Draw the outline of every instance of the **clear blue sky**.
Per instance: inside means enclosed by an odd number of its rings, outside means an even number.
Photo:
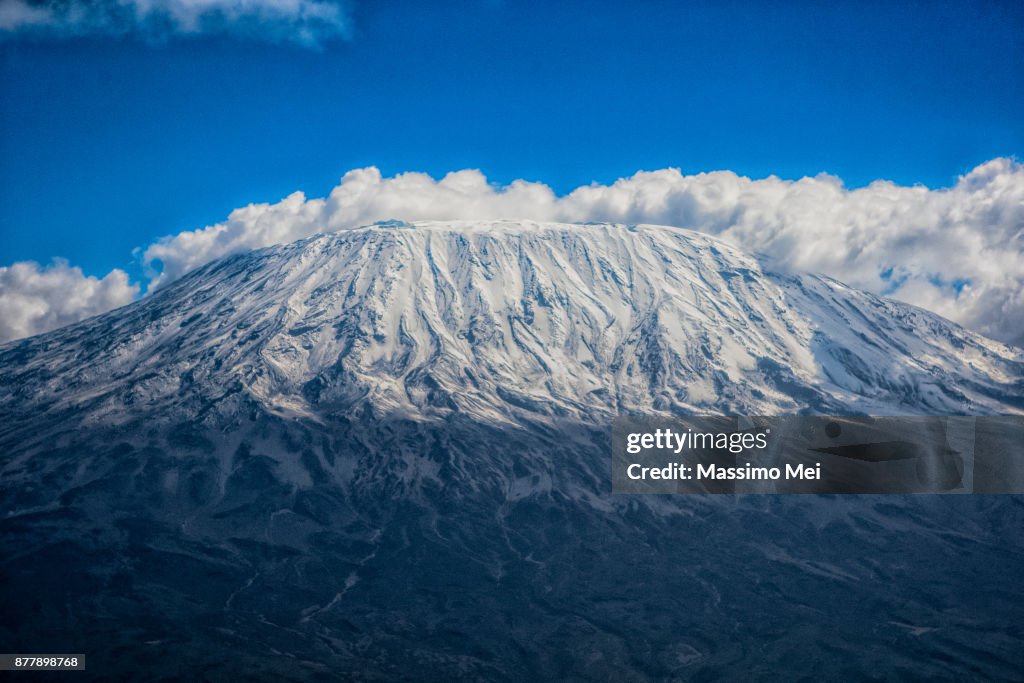
[[[177,39],[156,46],[130,37],[57,39],[13,37],[0,42],[0,263],[65,255],[92,275],[132,266],[131,250],[165,234],[218,222],[233,208],[255,201],[275,201],[298,188],[320,197],[350,168],[376,164],[386,175],[415,169],[438,176],[455,169],[478,167],[495,183],[521,178],[546,182],[562,193],[591,181],[606,183],[639,170],[676,166],[688,173],[725,169],[756,177],[774,174],[790,179],[827,170],[856,187],[877,178],[936,186],[950,185],[957,175],[992,157],[1024,155],[1024,2],[697,2],[418,2],[355,0],[351,40],[329,43],[322,51],[221,38]]]

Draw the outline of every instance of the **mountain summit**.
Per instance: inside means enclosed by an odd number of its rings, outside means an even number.
[[[634,412],[764,414],[811,412],[920,413],[986,413],[1024,410],[1024,352],[976,335],[929,312],[862,293],[827,278],[769,273],[757,259],[711,237],[675,227],[504,222],[387,222],[234,256],[205,266],[137,303],[67,328],[0,348],[0,410],[39,420],[49,414],[78,415],[86,422],[120,423],[145,412],[157,419],[193,419],[232,424],[243,405],[281,416],[322,422],[369,403],[376,413],[426,417],[456,413],[496,423],[547,416],[602,422],[617,414]]]

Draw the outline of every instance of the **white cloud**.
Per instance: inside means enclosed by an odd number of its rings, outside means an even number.
[[[162,262],[162,274],[153,282],[156,286],[212,259],[240,251],[292,241],[322,231],[337,230],[381,220],[520,218],[535,220],[641,222],[681,226],[717,235],[747,250],[766,254],[781,268],[824,273],[855,286],[922,306],[995,338],[1024,346],[1024,165],[1000,157],[978,167],[947,189],[933,190],[878,181],[861,189],[847,190],[840,179],[825,174],[792,182],[775,178],[753,180],[725,171],[685,176],[677,169],[641,172],[607,186],[592,184],[558,198],[547,185],[519,180],[505,187],[492,186],[478,170],[453,172],[438,181],[418,172],[384,178],[375,167],[349,171],[326,199],[307,199],[298,192],[275,204],[258,204],[235,210],[224,223],[162,239],[143,252],[146,263]]]
[[[542,184],[517,181],[504,188],[492,187],[478,170],[466,170],[450,173],[437,182],[423,173],[407,173],[385,178],[373,167],[349,171],[326,199],[306,199],[303,193],[296,192],[275,204],[255,204],[234,210],[226,221],[203,229],[181,233],[163,239],[144,250],[144,260],[148,265],[160,260],[163,269],[153,284],[159,286],[212,259],[246,250],[293,241],[316,233],[353,227],[391,218],[414,220],[473,218],[526,218],[553,219],[558,201],[551,189]]]
[[[925,307],[989,336],[1024,346],[1024,165],[1008,159],[995,159],[966,174],[952,188],[932,190],[880,181],[849,191],[838,178],[826,175],[792,181],[775,178],[753,180],[725,171],[684,176],[678,169],[641,172],[608,185],[588,185],[559,198],[547,185],[519,180],[507,186],[494,186],[478,170],[457,171],[437,181],[422,173],[407,173],[385,178],[375,167],[349,171],[326,198],[308,199],[299,191],[274,204],[255,204],[234,210],[223,223],[166,237],[144,249],[142,259],[152,272],[151,290],[211,260],[250,249],[290,242],[320,232],[338,230],[387,219],[420,220],[515,218],[535,220],[641,222],[681,226],[713,234],[766,257],[783,269],[824,273],[851,285]],[[5,323],[0,338],[38,332],[76,319],[72,306],[58,315],[38,315],[39,323]],[[121,271],[113,271],[116,293],[106,307],[127,302],[131,289]],[[103,298],[89,293],[78,317],[101,311]],[[97,287],[79,274],[67,281],[67,287]],[[78,272],[63,265],[54,268]]]
[[[0,0],[0,33],[31,33],[56,35],[137,34],[151,40],[161,41],[175,35],[226,34],[273,42],[291,42],[315,48],[327,41],[348,36],[350,24],[346,0],[24,0]]]
[[[115,269],[101,279],[84,275],[79,268],[69,266],[64,260],[55,260],[49,267],[42,267],[36,262],[20,262],[0,269],[0,342],[37,334],[60,327],[129,303],[139,295],[139,286],[129,284],[127,273]]]

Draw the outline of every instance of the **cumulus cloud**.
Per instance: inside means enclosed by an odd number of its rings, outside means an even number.
[[[344,0],[0,0],[0,34],[28,33],[63,36],[136,34],[155,41],[163,41],[173,36],[218,33],[274,42],[290,42],[316,48],[327,41],[349,36],[350,21]]]
[[[423,173],[406,173],[384,179],[378,169],[371,167],[348,172],[326,198],[307,199],[303,193],[297,191],[276,204],[255,204],[234,210],[225,222],[165,238],[145,249],[143,257],[147,266],[159,262],[161,269],[153,284],[159,286],[212,259],[255,248],[290,242],[317,233],[359,226],[385,219],[422,220],[516,218],[554,219],[558,200],[550,188],[543,184],[518,181],[501,188],[490,185],[478,170],[466,170],[450,173],[438,181]]]
[[[165,237],[141,251],[152,290],[213,259],[256,248],[290,242],[320,232],[341,230],[382,220],[526,219],[574,222],[597,221],[662,224],[690,228],[721,237],[783,269],[823,273],[860,288],[921,306],[994,338],[1024,346],[1024,165],[1002,157],[981,165],[944,190],[902,186],[883,180],[859,189],[847,189],[839,178],[825,174],[793,181],[772,177],[754,180],[726,171],[686,175],[674,168],[638,173],[609,185],[591,184],[559,197],[545,184],[520,180],[505,186],[492,185],[478,170],[453,171],[439,180],[418,172],[385,177],[373,167],[349,171],[327,197],[308,199],[299,191],[276,203],[255,204],[234,210],[223,223]],[[36,333],[127,302],[137,291],[119,270],[98,281],[60,262],[43,271],[31,263],[0,269],[0,339]]]
[[[70,266],[64,260],[55,260],[50,266],[42,267],[36,262],[20,262],[0,269],[0,342],[42,333],[127,304],[139,295],[139,286],[130,284],[126,272],[115,269],[101,279],[84,275],[80,268]]]
[[[512,218],[576,222],[597,221],[662,224],[689,228],[719,236],[747,250],[767,255],[778,267],[826,274],[855,286],[927,308],[996,339],[1024,346],[1024,165],[1003,157],[983,164],[959,179],[953,187],[938,190],[879,181],[861,189],[847,189],[839,178],[824,174],[792,181],[775,178],[753,180],[728,171],[685,175],[675,168],[639,173],[609,185],[589,184],[560,198],[545,184],[518,180],[507,186],[494,186],[478,170],[457,171],[437,181],[422,173],[406,173],[386,178],[374,167],[349,171],[326,198],[308,199],[298,192],[275,204],[255,204],[233,211],[225,222],[162,239],[144,250],[144,260],[157,271],[153,286],[158,286],[212,259],[245,250],[292,241],[318,232],[338,230],[386,219],[422,220]]]

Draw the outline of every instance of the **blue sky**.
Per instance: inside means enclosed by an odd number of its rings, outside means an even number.
[[[68,257],[88,274],[101,275],[115,267],[138,273],[131,250],[164,235],[221,221],[231,209],[252,202],[277,200],[299,188],[311,196],[325,195],[348,169],[374,164],[383,174],[422,170],[437,177],[461,168],[480,168],[493,183],[521,178],[545,182],[560,194],[592,181],[607,183],[641,169],[679,167],[686,173],[727,169],[753,177],[797,178],[826,171],[857,187],[879,178],[943,188],[986,159],[1023,154],[1024,139],[1024,5],[1015,2],[693,3],[357,2],[349,14],[348,38],[328,40],[319,49],[220,36],[141,38],[135,35],[66,37],[14,34],[0,40],[0,263]]]

